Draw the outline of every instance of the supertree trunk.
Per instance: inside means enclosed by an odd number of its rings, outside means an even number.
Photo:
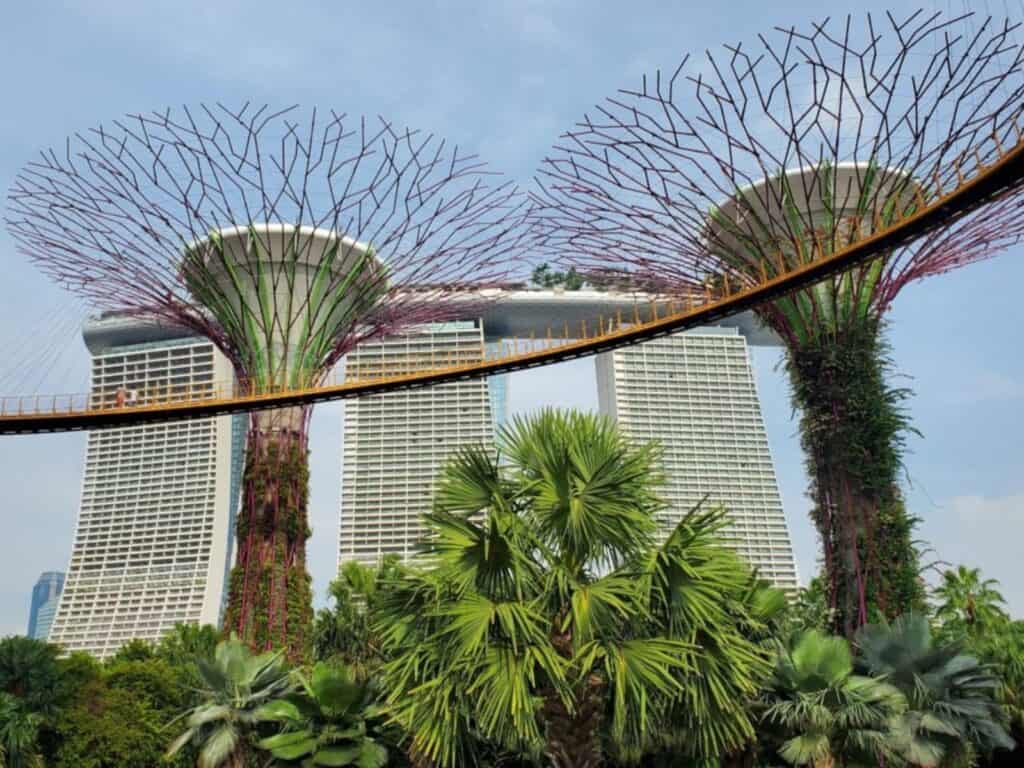
[[[909,425],[899,404],[909,393],[892,387],[886,381],[887,362],[881,327],[877,320],[867,319],[842,329],[835,337],[817,338],[788,349],[788,368],[796,406],[801,410],[801,437],[810,477],[811,516],[821,537],[832,617],[832,630],[849,638],[865,623],[923,607],[924,594],[918,578],[918,557],[911,538],[913,523],[905,511],[898,486],[901,450]]]
[[[235,633],[257,651],[283,649],[290,660],[299,661],[307,652],[313,613],[310,577],[306,569],[306,542],[311,532],[308,522],[308,410],[300,407],[255,413],[252,417],[247,441],[241,505],[236,524],[237,558],[230,580],[228,605],[224,625],[225,633]]]

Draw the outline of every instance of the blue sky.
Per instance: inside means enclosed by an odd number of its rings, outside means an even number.
[[[297,103],[373,115],[444,135],[525,184],[556,137],[594,103],[657,67],[673,69],[683,54],[727,42],[752,41],[760,30],[846,13],[852,7],[827,2],[629,3],[570,0],[500,0],[496,2],[316,3],[89,0],[8,4],[0,31],[0,63],[5,89],[0,116],[0,187],[9,187],[19,167],[41,148],[59,145],[67,134],[130,112],[203,101]],[[973,564],[1000,581],[1016,615],[1024,616],[1024,571],[1019,566],[1020,543],[1024,539],[1024,366],[1018,329],[1024,319],[1018,288],[1024,281],[1024,249],[1015,249],[990,262],[907,288],[891,314],[891,338],[898,371],[916,392],[909,411],[924,437],[911,439],[906,463],[909,506],[925,521],[920,532],[943,561]],[[0,635],[25,629],[31,587],[40,571],[65,568],[73,536],[84,452],[83,435],[0,438]],[[0,233],[0,346],[0,392],[81,390],[87,385],[87,359],[77,327],[82,312],[17,254],[7,233]],[[778,351],[756,350],[754,359],[766,422],[802,575],[813,573],[816,545],[807,516],[806,481]],[[310,559],[319,601],[334,567],[340,475],[341,405],[320,406],[314,416]],[[591,360],[516,375],[511,382],[512,406],[521,412],[545,405],[597,407]],[[897,2],[872,8],[900,10]]]

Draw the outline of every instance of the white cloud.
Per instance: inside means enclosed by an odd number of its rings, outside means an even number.
[[[961,521],[969,524],[973,522],[988,523],[1024,524],[1024,493],[999,497],[989,497],[977,495],[956,496],[948,500],[948,509]]]
[[[1024,619],[1024,583],[1020,575],[1020,542],[1024,540],[1024,491],[1000,496],[964,495],[949,497],[932,510],[924,514],[920,534],[934,548],[934,555],[927,558],[941,561],[940,567],[962,564],[980,569],[985,577],[997,579],[1013,616]]]
[[[516,31],[522,41],[547,47],[562,48],[567,45],[567,37],[556,19],[556,15],[564,12],[570,3],[562,2],[553,3],[548,0],[507,0],[501,3],[493,6],[506,22],[510,22],[512,29]]]
[[[1024,397],[1024,384],[1019,380],[998,371],[984,370],[959,381],[955,379],[947,380],[947,391],[943,399],[947,404],[964,405],[1017,400]]]
[[[1024,385],[1018,380],[997,372],[986,371],[977,376],[972,388],[974,397],[978,401],[1017,399],[1024,395]]]

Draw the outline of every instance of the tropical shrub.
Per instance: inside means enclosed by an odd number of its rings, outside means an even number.
[[[811,630],[797,637],[791,645],[779,645],[775,669],[761,702],[762,740],[769,755],[775,753],[789,764],[819,768],[830,766],[876,766],[893,757],[888,731],[889,723],[904,711],[907,703],[898,689],[878,679],[854,674],[853,657],[846,639]]]
[[[25,711],[46,714],[52,712],[65,695],[61,683],[60,665],[58,661],[59,649],[42,641],[26,637],[12,636],[0,640],[0,691],[14,697]]]
[[[292,683],[280,653],[252,654],[244,643],[233,636],[217,646],[213,661],[199,659],[197,663],[203,686],[201,692],[202,702],[184,715],[186,730],[168,747],[167,756],[173,757],[190,744],[198,751],[198,768],[243,768],[250,765],[255,758],[252,742],[259,722],[256,713],[262,706],[276,699],[289,690]]]
[[[957,645],[937,645],[933,643],[930,625],[926,617],[916,614],[905,614],[890,624],[868,625],[858,633],[859,666],[867,674],[881,676],[902,692],[907,702],[906,710],[891,724],[891,742],[895,750],[909,763],[916,766],[955,766],[970,762],[975,754],[986,754],[998,749],[1013,749],[1014,743],[1005,729],[1005,716],[996,699],[1000,681],[973,656],[962,654]]]
[[[371,615],[379,595],[397,574],[400,568],[398,556],[390,555],[385,557],[376,569],[353,561],[342,563],[338,577],[330,585],[329,592],[333,605],[318,612],[314,622],[312,643],[315,660],[339,662],[347,666],[360,678],[366,678],[378,669],[383,661],[380,639],[371,624]]]
[[[0,764],[6,768],[42,768],[44,764],[38,745],[39,731],[43,723],[42,715],[29,710],[23,702],[8,693],[0,693],[0,759]]]
[[[358,681],[347,667],[317,663],[308,676],[296,671],[298,687],[295,692],[263,705],[254,713],[258,721],[276,723],[285,728],[283,732],[263,739],[257,743],[261,749],[268,751],[279,766],[338,766],[353,765],[359,768],[380,768],[388,763],[388,750],[374,736],[374,731],[382,724],[381,708],[375,704],[376,693],[371,684]]]

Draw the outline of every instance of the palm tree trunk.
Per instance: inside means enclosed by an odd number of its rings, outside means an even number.
[[[575,700],[575,710],[570,712],[555,691],[546,691],[543,711],[546,727],[546,744],[545,751],[554,768],[599,768],[604,762],[601,740],[601,727],[603,723],[604,699],[602,695],[603,682],[594,675],[581,685]]]

